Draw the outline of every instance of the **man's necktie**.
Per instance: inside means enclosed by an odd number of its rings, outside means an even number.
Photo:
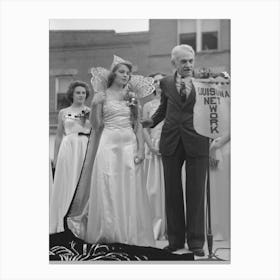
[[[183,78],[185,79],[181,79],[180,84],[180,88],[179,93],[181,97],[182,102],[185,102],[187,99],[191,91],[192,87],[192,82],[190,78]]]
[[[179,93],[181,98],[181,101],[184,103],[186,101],[187,97],[187,93],[185,84],[182,80],[180,84],[180,89]]]

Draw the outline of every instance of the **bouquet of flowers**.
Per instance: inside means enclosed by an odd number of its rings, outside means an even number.
[[[125,94],[124,99],[125,100],[127,105],[130,109],[131,113],[131,120],[134,128],[138,118],[138,100],[135,93],[127,89],[127,93]]]
[[[137,102],[136,96],[134,92],[128,90],[125,96],[124,95],[124,99],[129,107],[133,107],[138,105],[138,100]]]
[[[89,119],[90,111],[88,108],[85,108],[85,109],[81,111],[81,113],[74,116],[76,118],[82,119],[81,120],[84,125],[85,123],[87,118],[88,119]]]

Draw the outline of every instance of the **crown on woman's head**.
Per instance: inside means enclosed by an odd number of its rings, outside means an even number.
[[[145,77],[141,75],[138,75],[132,74],[129,82],[127,86],[128,88],[136,94],[137,98],[141,99],[148,96],[152,94],[155,89],[154,85],[154,81],[153,78],[149,77]],[[91,82],[93,88],[95,92],[103,91],[104,92],[107,88],[108,78],[110,71],[102,67],[92,67],[90,71],[92,75]],[[112,64],[111,65],[111,71],[117,64],[122,63],[128,64],[132,66],[130,62],[125,60],[118,56],[114,55]]]
[[[110,70],[112,71],[113,68],[117,65],[121,63],[122,63],[126,64],[131,65],[131,69],[133,65],[132,64],[132,63],[126,60],[125,60],[118,56],[114,55],[113,57],[113,61],[111,65]]]

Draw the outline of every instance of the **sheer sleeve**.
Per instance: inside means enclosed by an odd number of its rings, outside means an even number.
[[[94,96],[92,101],[91,108],[90,118],[89,119],[91,123],[93,129],[97,131],[101,129],[103,126],[103,103],[95,103],[95,97],[97,96]]]
[[[98,104],[96,105],[92,105],[90,116],[90,121],[93,129],[96,130],[100,130],[103,126],[103,106],[102,104]]]

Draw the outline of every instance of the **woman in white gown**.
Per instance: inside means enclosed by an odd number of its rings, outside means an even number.
[[[230,241],[230,134],[225,134],[224,136],[217,138],[211,143],[209,157],[210,155],[210,161],[212,168],[210,173],[211,191],[211,208],[212,227],[214,236],[213,237],[215,241]]]
[[[64,232],[63,219],[70,205],[78,180],[84,159],[90,131],[91,127],[88,117],[90,109],[84,105],[85,101],[89,95],[89,88],[87,84],[81,81],[76,81],[70,84],[67,95],[68,99],[72,102],[71,106],[63,109],[59,112],[58,119],[58,127],[55,142],[54,158],[55,174],[50,200],[50,233]]]
[[[82,172],[81,179],[67,217],[67,224],[75,235],[89,243],[121,243],[142,246],[154,246],[150,208],[146,190],[142,181],[143,173],[144,146],[142,136],[142,127],[139,121],[139,109],[135,98],[131,98],[125,87],[129,80],[132,67],[130,63],[124,62],[115,64],[108,78],[108,88],[103,92],[96,93],[93,98],[91,119],[95,133],[90,139],[88,152],[90,156],[86,156],[85,166],[92,166]]]
[[[145,128],[143,129],[144,137],[146,143],[145,148],[145,159],[144,163],[145,177],[145,181],[150,203],[152,211],[154,236],[156,240],[166,239],[166,222],[165,203],[164,180],[164,174],[161,157],[159,151],[159,144],[163,122],[163,121],[155,127],[151,129]],[[160,103],[161,90],[159,86],[159,82],[165,76],[161,73],[157,73],[149,76],[154,78],[155,88],[154,97],[151,101],[146,103],[143,108],[143,119],[150,118],[157,109]]]

